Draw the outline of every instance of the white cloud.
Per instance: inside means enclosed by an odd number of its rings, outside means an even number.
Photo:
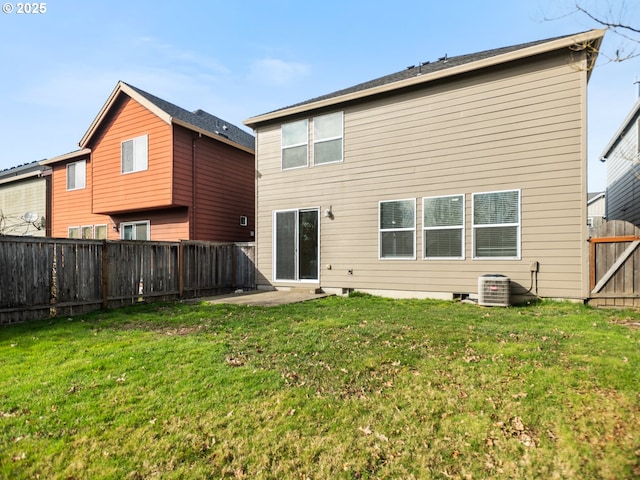
[[[270,58],[255,61],[251,68],[251,74],[252,78],[256,79],[272,84],[280,86],[289,85],[301,78],[308,76],[311,70],[309,66],[305,64],[294,62],[287,62],[283,60]]]

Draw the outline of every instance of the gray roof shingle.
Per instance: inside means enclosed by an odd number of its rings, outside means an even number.
[[[255,149],[255,139],[253,135],[228,122],[201,109],[191,112],[185,109],[151,94],[134,86],[124,83],[129,87],[172,117],[183,121],[195,127],[223,137],[251,149]]]
[[[475,53],[462,55],[451,57],[444,56],[435,61],[430,62],[426,62],[406,68],[403,70],[368,81],[356,85],[281,108],[267,113],[272,113],[328,99],[385,85],[415,77],[419,75],[423,75],[482,60],[504,54],[560,39],[577,35],[571,34],[516,45],[487,50]]]

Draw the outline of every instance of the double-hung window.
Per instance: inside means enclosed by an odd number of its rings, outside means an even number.
[[[71,190],[84,189],[86,186],[86,161],[84,160],[68,163],[66,167],[67,179],[67,190]]]
[[[423,198],[423,235],[424,249],[423,253],[425,259],[464,259],[464,218],[465,212],[464,195],[448,195],[450,196],[431,197]]]
[[[383,201],[379,202],[379,255],[381,259],[415,259],[415,247],[416,203],[415,199],[407,199],[405,200]]]
[[[520,190],[504,191],[473,194],[473,258],[489,258],[520,259],[520,233],[521,229],[520,216]]]
[[[343,112],[336,112],[331,114],[315,117],[313,120],[314,140],[314,165],[326,164],[327,163],[341,162],[343,158]]]
[[[308,166],[308,120],[304,119],[299,121],[292,122],[282,125],[281,130],[282,162],[282,170]]]
[[[122,173],[128,173],[147,170],[148,166],[148,135],[144,135],[128,140],[122,142],[121,151],[121,159]]]

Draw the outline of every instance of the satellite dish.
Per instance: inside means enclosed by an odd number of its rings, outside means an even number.
[[[23,218],[28,222],[31,223],[35,222],[39,217],[38,213],[34,212],[28,212],[26,213],[25,213]]]

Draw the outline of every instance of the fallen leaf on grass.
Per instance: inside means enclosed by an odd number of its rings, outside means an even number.
[[[357,429],[366,435],[371,435],[372,433],[372,432],[369,425],[367,425],[365,428],[360,427]]]
[[[387,437],[385,435],[377,433],[375,433],[376,438],[377,438],[382,441],[387,442],[389,441]]]
[[[227,357],[225,360],[227,364],[228,365],[234,367],[239,367],[244,365],[244,361],[241,360],[234,357]]]

